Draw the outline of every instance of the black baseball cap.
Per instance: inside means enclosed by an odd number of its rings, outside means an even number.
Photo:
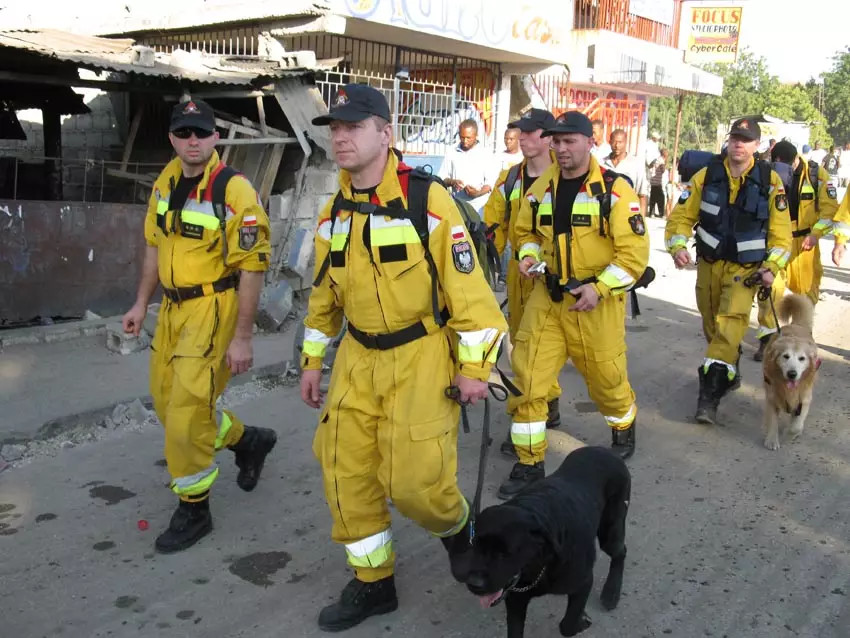
[[[182,102],[176,105],[172,110],[170,127],[169,131],[173,131],[183,128],[195,128],[207,131],[215,131],[215,116],[214,111],[210,105],[201,100],[196,99]]]
[[[548,110],[533,108],[522,115],[520,119],[508,124],[508,128],[514,128],[527,133],[542,129],[545,130],[552,128],[555,124],[555,118]]]
[[[745,117],[734,122],[728,136],[735,136],[752,141],[761,139],[761,134],[760,127],[756,119],[751,117]]]
[[[546,129],[542,135],[542,137],[568,133],[577,133],[588,137],[592,137],[593,133],[591,120],[587,116],[580,112],[576,111],[570,111],[559,116],[552,127]]]
[[[353,122],[361,121],[371,116],[377,116],[389,121],[391,117],[388,102],[380,91],[367,85],[359,84],[348,84],[339,88],[330,105],[329,113],[312,119],[312,124],[318,126],[325,126],[334,120]]]
[[[776,143],[771,152],[771,161],[792,164],[798,153],[796,147],[789,141],[783,140]]]

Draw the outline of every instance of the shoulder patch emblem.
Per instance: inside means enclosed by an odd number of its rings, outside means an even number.
[[[628,218],[628,221],[632,230],[635,235],[641,236],[645,235],[646,231],[645,223],[643,216],[639,214],[635,214]]]
[[[826,190],[827,192],[828,197],[832,199],[836,199],[837,201],[837,189],[832,184],[828,185]]]
[[[687,189],[683,190],[679,198],[678,203],[681,204],[685,203],[688,199],[689,198],[691,193],[690,189],[685,188]]]
[[[475,264],[471,246],[468,241],[463,241],[452,244],[452,256],[454,265],[457,271],[466,274],[472,273]]]
[[[242,226],[239,230],[239,245],[240,249],[247,251],[254,247],[257,241],[258,235],[258,228],[256,225],[250,226]]]
[[[775,199],[775,203],[777,210],[781,211],[785,211],[788,207],[787,196],[784,194],[778,194]]]

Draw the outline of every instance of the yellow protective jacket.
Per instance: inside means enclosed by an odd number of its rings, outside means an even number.
[[[506,193],[506,185],[509,173],[514,167],[503,170],[499,175],[494,188],[483,210],[483,219],[488,227],[494,224],[498,224],[494,232],[494,244],[500,256],[503,252],[508,241],[516,252],[518,248],[515,227],[521,200],[526,190],[532,185],[524,183],[524,173],[527,162],[525,158],[517,166],[519,173],[517,179],[514,183],[511,193]],[[507,204],[511,201],[511,211],[510,216],[506,221]],[[550,152],[551,162],[555,162],[554,153]],[[538,179],[532,177],[532,183]]]
[[[317,277],[330,251],[330,266],[310,294],[302,355],[302,369],[320,369],[327,344],[340,332],[343,315],[359,330],[368,334],[386,334],[396,332],[421,321],[430,335],[438,329],[432,313],[432,279],[422,243],[411,221],[340,210],[333,224],[331,220],[333,197],[320,212],[315,239],[315,273]],[[432,183],[428,195],[428,247],[436,266],[439,286],[438,305],[451,313],[447,326],[458,334],[457,353],[460,373],[469,378],[487,380],[507,327],[505,320],[476,260],[472,243],[458,209],[445,189]],[[394,201],[408,205],[405,185],[409,169],[390,151],[383,177],[371,202],[385,206]],[[339,177],[340,191],[344,198],[354,201],[368,201],[366,194],[353,195],[350,174],[342,169]]]
[[[797,185],[799,200],[798,218],[795,222],[792,218],[792,232],[796,234],[807,229],[818,237],[829,231],[832,227],[832,223],[838,209],[837,195],[835,181],[822,166],[818,167],[817,184],[817,193],[815,193],[810,174],[810,165],[804,158],[798,156],[800,164],[800,175],[795,170],[795,180]],[[814,206],[817,200],[818,207]]]
[[[145,223],[145,237],[148,245],[158,247],[158,272],[163,287],[172,288],[209,284],[238,270],[263,272],[268,269],[270,252],[268,216],[260,203],[258,195],[247,179],[240,175],[234,176],[228,183],[225,195],[226,217],[224,232],[213,208],[211,183],[223,166],[217,153],[213,152],[198,186],[189,196],[182,210],[178,211],[169,210],[169,198],[182,173],[181,160],[175,157],[165,168],[156,180],[149,202]]]
[[[831,225],[830,229],[835,238],[836,244],[845,244],[850,236],[850,188],[848,188]]]
[[[602,299],[627,291],[643,273],[647,266],[649,257],[649,239],[640,209],[639,197],[625,179],[618,177],[612,186],[610,215],[608,221],[601,220],[599,201],[591,192],[605,193],[603,178],[605,171],[591,155],[589,173],[572,207],[572,233],[568,236],[562,233],[557,238],[553,238],[556,195],[561,175],[559,166],[556,162],[536,180],[522,201],[516,224],[516,232],[520,259],[529,256],[546,261],[550,272],[558,272],[562,286],[571,277],[581,280],[596,276],[595,288]]]
[[[767,241],[767,258],[762,265],[774,274],[785,268],[791,256],[792,237],[791,226],[786,193],[780,177],[775,171],[771,171],[771,182],[769,198],[769,211]],[[666,226],[666,248],[672,256],[679,250],[687,248],[687,241],[693,234],[699,220],[703,186],[708,168],[703,168],[695,174],[686,187],[673,210]],[[727,158],[723,162],[729,184],[729,202],[734,203],[743,180],[755,166],[753,159],[741,179],[732,179]]]
[[[826,185],[826,197],[821,199],[821,209],[817,221],[812,227],[812,232],[819,238],[825,234],[832,233],[837,244],[845,244],[850,236],[850,202],[848,198],[849,188],[846,192],[841,204],[837,206],[835,178],[830,177],[821,166],[819,173],[821,179],[826,175],[826,181],[821,183]],[[824,204],[825,199],[830,203],[831,207]],[[824,193],[822,185],[820,191]]]

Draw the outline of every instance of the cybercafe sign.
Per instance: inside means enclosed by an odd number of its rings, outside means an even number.
[[[573,12],[572,0],[560,3],[557,11],[552,11],[552,4],[543,0],[431,0],[426,2],[421,0],[332,0],[333,10],[339,14],[396,27],[400,27],[489,47],[559,62],[570,31]]]

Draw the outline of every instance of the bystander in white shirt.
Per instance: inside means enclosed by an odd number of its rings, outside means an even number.
[[[605,168],[626,176],[631,180],[633,188],[639,197],[647,198],[649,194],[649,186],[647,178],[647,170],[644,162],[637,157],[632,155],[627,155],[615,165],[609,152],[608,156],[599,161],[600,165]]]
[[[470,186],[479,189],[486,185],[493,187],[497,173],[498,164],[494,155],[487,152],[479,142],[467,151],[463,151],[459,145],[447,153],[437,175],[442,179],[449,179],[458,180],[466,186]],[[468,202],[479,212],[489,198],[489,192],[474,198],[469,197],[462,189],[453,189],[453,194],[457,199]]]

